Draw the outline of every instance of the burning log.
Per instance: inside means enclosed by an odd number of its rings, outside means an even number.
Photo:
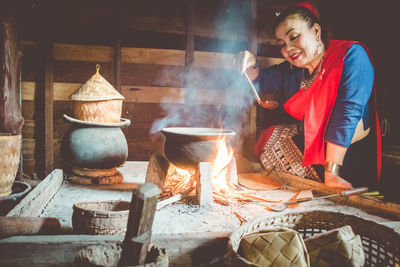
[[[168,205],[176,202],[185,198],[189,197],[190,193],[195,189],[193,188],[191,188],[183,192],[166,199],[161,201],[157,203],[157,208],[155,209],[159,210]]]
[[[153,152],[150,156],[149,163],[146,173],[146,180],[144,181],[152,183],[156,185],[161,189],[164,187],[164,184],[167,179],[167,178],[173,170],[173,166],[161,153],[157,152]]]

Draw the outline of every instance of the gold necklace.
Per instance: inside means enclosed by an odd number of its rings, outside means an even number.
[[[309,78],[306,78],[304,74],[304,68],[303,71],[303,77],[300,86],[300,88],[304,88],[304,90],[307,90],[309,88],[316,78],[321,70],[322,66],[323,59],[324,57],[322,56],[319,64],[317,68],[311,75]]]

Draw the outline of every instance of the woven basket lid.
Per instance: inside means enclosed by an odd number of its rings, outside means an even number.
[[[93,101],[106,100],[121,99],[121,100],[125,99],[110,83],[99,74],[100,65],[97,64],[96,67],[97,72],[83,85],[76,91],[71,95],[71,99],[77,101]]]

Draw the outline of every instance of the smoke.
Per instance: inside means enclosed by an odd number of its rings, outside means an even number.
[[[155,121],[152,126],[151,133],[155,133],[168,126],[207,127],[232,129],[238,134],[243,132],[243,126],[247,123],[249,107],[253,104],[254,100],[247,82],[237,71],[233,69],[233,62],[224,62],[225,65],[219,68],[194,68],[188,73],[180,73],[181,79],[186,80],[185,97],[185,104],[168,104],[171,99],[164,99],[162,106],[166,116]],[[247,45],[248,41],[246,39],[249,26],[250,13],[249,6],[250,1],[232,0],[214,4],[217,5],[214,24],[215,30],[217,34],[217,41],[199,37],[196,39],[196,43],[203,43],[202,47],[195,47],[196,51],[200,50],[205,51],[210,51],[230,54],[232,59],[239,51],[247,49]],[[221,66],[220,58],[216,58],[209,62],[211,66]],[[236,39],[231,36],[236,33]]]

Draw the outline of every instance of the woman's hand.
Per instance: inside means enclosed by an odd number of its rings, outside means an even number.
[[[329,187],[338,188],[347,190],[349,189],[353,189],[353,188],[352,184],[347,181],[336,174],[334,173],[329,172],[325,172],[325,185],[327,185]]]
[[[245,71],[246,73],[249,68],[255,68],[256,64],[256,57],[250,52],[246,50],[244,51],[240,51],[234,58],[233,63],[236,70],[241,74],[243,74]]]

